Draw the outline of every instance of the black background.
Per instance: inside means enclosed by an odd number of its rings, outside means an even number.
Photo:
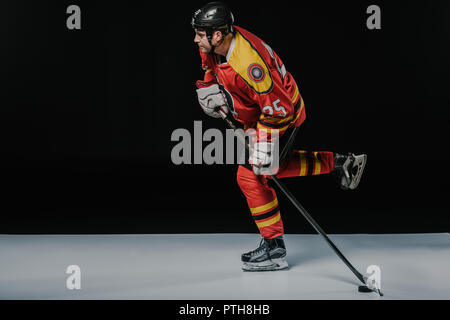
[[[171,133],[179,127],[193,132],[194,120],[203,121],[203,128],[227,128],[221,120],[207,117],[198,106],[194,82],[203,77],[197,48],[193,41],[194,34],[189,25],[191,14],[206,1],[171,2],[137,4],[123,1],[7,1],[0,4],[0,49],[1,211],[0,233],[138,233],[257,232],[244,197],[236,184],[236,165],[174,165],[171,160]],[[446,198],[448,194],[447,152],[450,63],[450,25],[448,1],[257,1],[229,1],[238,26],[244,27],[264,40],[276,51],[296,80],[306,104],[307,117],[298,137],[297,146],[304,149],[368,153],[368,163],[359,188],[352,192],[340,190],[330,175],[284,179],[285,183],[328,233],[448,232],[450,223]],[[314,231],[283,195],[277,191],[287,233],[310,233]],[[382,30],[368,30],[366,8],[371,4],[380,5],[382,13]],[[68,30],[66,9],[71,3],[81,6],[82,30]]]

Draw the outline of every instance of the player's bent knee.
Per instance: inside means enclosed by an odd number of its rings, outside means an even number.
[[[260,184],[260,183],[257,176],[253,173],[253,171],[246,168],[242,166],[239,166],[236,177],[237,181],[238,184],[241,189],[248,187],[249,185]]]

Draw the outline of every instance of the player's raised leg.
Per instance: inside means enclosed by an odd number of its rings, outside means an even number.
[[[343,154],[335,153],[327,151],[315,151],[293,150],[292,154],[282,165],[277,175],[278,178],[315,175],[331,173],[335,175],[341,188],[345,190],[352,190],[357,188],[361,179],[367,160],[367,155],[363,154],[359,155],[354,155],[353,153]]]

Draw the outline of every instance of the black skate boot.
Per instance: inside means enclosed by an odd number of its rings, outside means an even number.
[[[341,188],[345,190],[351,189],[351,190],[355,189],[358,185],[360,181],[365,165],[367,161],[367,155],[364,154],[360,155],[355,155],[351,153],[345,155],[334,153],[334,166],[335,168],[334,173],[339,183]]]
[[[242,254],[241,259],[243,263],[242,269],[245,271],[271,271],[280,270],[288,268],[288,264],[285,260],[286,254],[286,249],[282,235],[278,237],[273,239],[261,239],[260,246],[256,249],[252,251]]]

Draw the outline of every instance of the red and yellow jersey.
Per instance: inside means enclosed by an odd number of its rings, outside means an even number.
[[[225,63],[221,63],[216,54],[207,54],[200,52],[202,60],[202,66],[205,71],[205,82],[219,82],[227,95],[230,111],[235,119],[244,124],[244,128],[252,128],[263,129],[270,133],[276,130],[280,136],[290,127],[299,126],[305,119],[305,112],[304,103],[295,80],[287,70],[278,55],[263,41],[251,33],[235,25],[235,33],[228,52]]]

